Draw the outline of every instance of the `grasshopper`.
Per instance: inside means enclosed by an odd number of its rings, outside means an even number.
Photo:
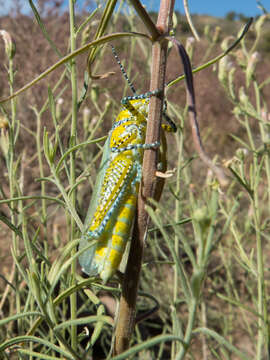
[[[113,53],[135,96],[124,97],[121,101],[123,108],[117,117],[110,131],[104,147],[104,151],[87,218],[87,231],[82,237],[80,244],[80,249],[86,248],[91,240],[97,240],[96,244],[82,253],[79,259],[83,272],[91,276],[99,275],[104,283],[115,273],[120,263],[129,237],[131,233],[137,202],[138,193],[142,175],[143,152],[147,149],[155,149],[159,147],[160,143],[145,144],[145,139],[150,97],[158,94],[160,90],[137,95],[133,85],[129,80],[126,73],[113,48]],[[176,131],[176,125],[164,114],[170,125],[162,125],[166,131]]]

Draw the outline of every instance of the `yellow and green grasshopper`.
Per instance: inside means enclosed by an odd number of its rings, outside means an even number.
[[[87,217],[87,231],[82,237],[79,250],[88,247],[81,255],[79,259],[83,272],[91,276],[99,275],[105,283],[118,268],[128,239],[130,235],[136,208],[138,193],[142,175],[142,169],[143,153],[145,149],[154,149],[159,147],[160,143],[145,144],[145,139],[150,97],[158,94],[160,90],[137,95],[133,85],[129,80],[126,73],[113,48],[113,52],[124,76],[132,89],[134,96],[126,97],[122,99],[123,110],[119,114],[114,123],[106,141],[100,167]],[[170,125],[163,126],[167,131],[176,131],[175,124],[164,114]],[[98,240],[95,245],[89,248],[90,240]]]

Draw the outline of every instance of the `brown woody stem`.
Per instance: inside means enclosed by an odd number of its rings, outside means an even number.
[[[135,220],[133,234],[129,256],[123,283],[122,294],[120,301],[119,314],[115,334],[115,338],[114,355],[120,354],[128,348],[135,324],[137,295],[143,254],[144,242],[146,236],[149,217],[145,208],[148,198],[153,197],[154,191],[155,177],[157,157],[157,150],[150,149],[145,151],[143,165],[143,178],[139,194],[137,211],[137,215]],[[159,42],[154,42],[152,50],[152,64],[150,90],[164,89],[167,54],[167,40]],[[147,128],[146,143],[152,143],[159,140],[160,136],[160,127],[162,115],[163,97],[163,93],[162,96],[156,96],[151,98]],[[159,15],[156,28],[160,35],[167,34],[171,20],[174,4],[174,0],[161,0]]]

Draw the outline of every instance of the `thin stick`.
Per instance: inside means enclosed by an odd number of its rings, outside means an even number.
[[[136,306],[138,288],[143,254],[144,241],[146,236],[149,217],[145,208],[147,198],[153,198],[157,156],[157,151],[153,150],[147,150],[144,155],[143,168],[143,178],[141,188],[139,194],[137,214],[135,221],[130,251],[123,283],[122,294],[119,307],[119,314],[115,334],[115,342],[114,351],[115,355],[120,354],[128,348],[135,324]],[[152,49],[152,62],[150,90],[164,89],[167,51],[167,41],[162,41],[161,43],[155,42]],[[152,143],[159,140],[160,134],[160,126],[162,115],[163,98],[154,96],[156,97],[151,97],[146,137],[146,143]],[[174,1],[161,0],[161,2],[157,27],[161,33],[167,33],[172,16]]]
[[[188,0],[183,0],[183,3],[185,11],[186,17],[192,32],[197,41],[200,41],[200,38],[192,21],[189,10],[188,4]]]

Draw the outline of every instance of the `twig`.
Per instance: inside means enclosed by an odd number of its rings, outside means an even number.
[[[188,1],[187,0],[183,0],[183,3],[185,11],[186,17],[192,32],[197,41],[200,41],[200,38],[192,21],[190,14],[188,5]]]
[[[120,354],[128,348],[135,324],[136,305],[138,288],[143,252],[144,242],[147,231],[149,217],[145,208],[147,198],[153,198],[157,156],[157,151],[153,150],[146,150],[144,155],[143,168],[143,178],[139,194],[137,214],[134,225],[133,235],[124,279],[119,309],[119,316],[115,333],[115,338],[114,355]],[[164,89],[167,52],[167,41],[162,41],[153,43],[152,54],[152,62],[150,90]],[[160,139],[160,126],[162,114],[163,96],[157,97],[151,97],[147,128],[146,139],[146,143],[152,143]],[[161,34],[167,33],[172,16],[174,1],[162,0],[157,23],[157,28]]]

